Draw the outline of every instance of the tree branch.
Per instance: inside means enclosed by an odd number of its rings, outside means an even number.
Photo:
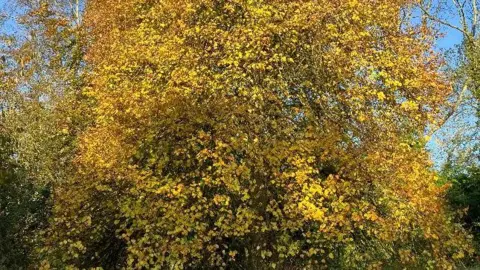
[[[436,17],[431,14],[421,5],[419,5],[419,7],[427,18],[430,20],[435,21],[443,25],[451,28],[456,30],[460,32],[465,36],[469,38],[468,32],[467,32],[463,29],[450,23],[440,19]]]
[[[459,94],[458,98],[454,105],[449,112],[440,122],[435,129],[431,130],[427,135],[430,137],[436,133],[455,113],[461,105],[463,102],[466,91],[467,92],[470,81],[471,80],[467,79],[464,84],[460,93]]]

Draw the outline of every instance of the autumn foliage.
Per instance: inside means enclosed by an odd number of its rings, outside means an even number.
[[[467,235],[445,210],[443,197],[446,187],[438,185],[424,146],[424,132],[438,124],[438,117],[451,87],[440,72],[441,60],[432,50],[432,36],[427,27],[405,27],[399,13],[411,2],[406,0],[298,0],[90,0],[87,6],[84,21],[89,38],[85,60],[90,69],[81,93],[91,118],[85,131],[79,132],[73,173],[54,188],[52,216],[49,227],[40,233],[42,246],[37,249],[42,267],[162,269],[202,268],[245,269],[368,269],[452,269],[473,253]]]

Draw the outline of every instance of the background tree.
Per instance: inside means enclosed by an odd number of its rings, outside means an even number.
[[[51,192],[56,183],[64,181],[72,169],[72,161],[75,150],[75,133],[82,129],[82,122],[88,112],[79,91],[82,84],[82,57],[83,51],[80,13],[81,1],[39,1],[19,0],[2,2],[1,13],[3,18],[0,39],[0,134],[2,139],[1,162],[5,174],[0,176],[1,189],[0,194],[0,269],[11,269],[28,268],[37,264],[35,252],[41,241],[40,233],[46,223],[53,198]]]
[[[451,31],[458,31],[463,37],[462,43],[449,52],[450,66],[449,71],[457,97],[451,100],[455,105],[449,116],[453,116],[447,124],[445,130],[442,135],[445,141],[446,160],[442,168],[442,175],[445,180],[451,182],[452,186],[448,194],[448,198],[452,207],[462,213],[462,220],[468,229],[472,229],[478,242],[479,232],[478,222],[480,218],[480,213],[478,207],[478,195],[480,191],[479,181],[480,157],[480,124],[479,120],[480,112],[480,41],[478,32],[480,15],[479,10],[479,2],[475,0],[456,0],[452,1],[423,1],[421,8],[425,17],[434,23],[444,27]]]
[[[74,135],[82,126],[82,118],[88,110],[79,113],[83,108],[81,102],[82,98],[79,91],[83,84],[82,72],[84,71],[82,61],[84,50],[80,14],[81,2],[73,0],[57,1],[44,0],[40,1],[19,0],[10,2],[4,8],[11,12],[8,19],[14,24],[5,30],[2,52],[8,68],[3,75],[10,83],[2,87],[7,101],[5,109],[5,126],[17,142],[17,153],[20,161],[28,173],[44,183],[58,182],[65,179],[73,156],[73,148]]]

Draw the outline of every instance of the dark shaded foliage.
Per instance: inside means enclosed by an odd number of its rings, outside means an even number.
[[[27,267],[31,261],[30,255],[35,247],[33,232],[37,229],[45,224],[48,214],[47,207],[47,200],[49,196],[49,187],[39,188],[26,179],[21,167],[17,164],[13,150],[13,142],[6,136],[0,134],[0,269],[23,269]]]
[[[462,172],[456,172],[452,177],[452,186],[447,196],[451,206],[455,209],[460,211],[465,210],[462,220],[467,228],[471,229],[477,241],[480,241],[480,171],[480,167],[471,167]]]

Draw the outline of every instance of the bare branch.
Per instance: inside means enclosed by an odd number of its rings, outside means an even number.
[[[477,5],[476,0],[472,0],[473,19],[472,26],[472,34],[474,38],[476,35],[476,29],[478,21],[478,9]]]
[[[458,98],[453,106],[446,116],[440,121],[436,128],[431,130],[427,135],[431,137],[434,134],[457,112],[459,108],[462,104],[464,100],[465,95],[468,89],[470,83],[470,79],[467,79],[464,84],[460,93],[459,94]]]
[[[421,5],[419,5],[419,7],[427,18],[430,20],[437,22],[443,25],[456,30],[460,32],[465,36],[469,38],[470,38],[468,32],[463,29],[448,22],[440,19],[433,15],[429,13],[430,12]]]
[[[464,30],[464,34],[465,36],[468,32],[468,25],[464,10],[465,2],[462,4],[460,4],[458,0],[452,0],[454,3],[456,7],[458,15],[459,15],[461,21],[462,27]]]

